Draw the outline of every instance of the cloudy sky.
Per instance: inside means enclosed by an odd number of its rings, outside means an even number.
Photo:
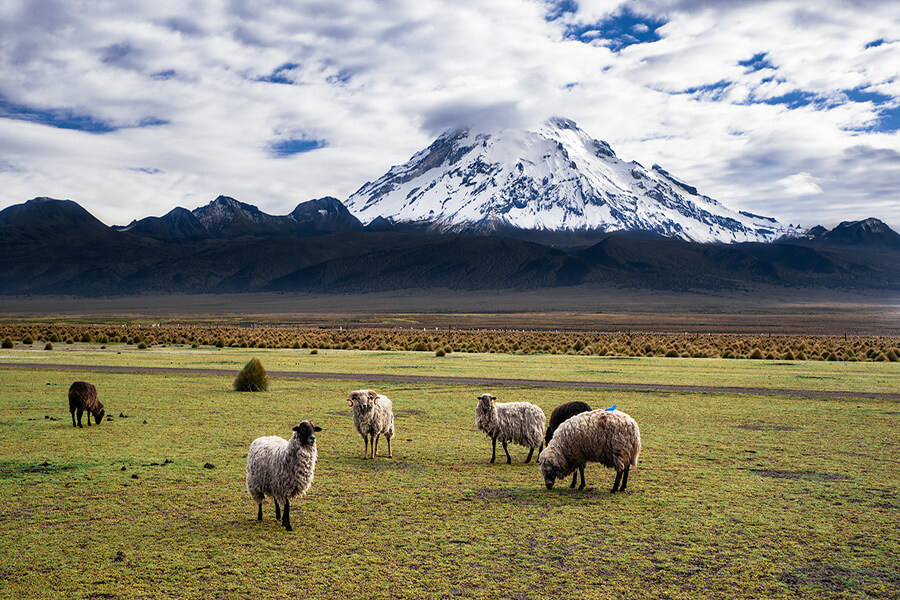
[[[448,127],[530,127],[553,115],[571,118],[593,137],[609,142],[621,158],[656,164],[734,209],[773,216],[785,224],[828,225],[875,215],[900,231],[900,3],[883,1],[549,0],[333,0],[282,2],[255,0],[160,0],[150,1],[6,0],[0,3],[0,209],[39,196],[74,199],[107,224],[120,224],[182,206],[191,210],[224,193],[272,214],[287,214],[300,202],[330,194],[342,199],[421,149]]]

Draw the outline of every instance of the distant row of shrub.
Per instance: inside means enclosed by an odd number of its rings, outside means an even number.
[[[123,344],[143,348],[165,345],[200,347],[327,349],[432,352],[439,356],[454,353],[561,354],[631,357],[711,358],[777,360],[896,361],[900,358],[900,337],[730,334],[688,334],[611,332],[577,332],[478,330],[365,329],[176,325],[136,326],[34,324],[3,324],[0,334],[3,348],[12,348],[17,344],[54,343]]]

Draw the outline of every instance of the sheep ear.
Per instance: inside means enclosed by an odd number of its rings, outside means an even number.
[[[492,401],[496,401],[497,399],[497,397],[492,395],[491,398]]]
[[[314,426],[313,428],[314,432],[318,432],[322,431],[322,428],[317,426]]]
[[[374,400],[375,399],[377,399],[378,395],[374,390],[368,390],[367,395]]]
[[[349,397],[347,400],[348,406],[351,406],[351,408],[353,404],[351,399]]]

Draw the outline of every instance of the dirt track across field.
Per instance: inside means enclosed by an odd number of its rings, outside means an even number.
[[[342,380],[359,382],[374,381],[397,383],[420,383],[483,386],[501,386],[596,389],[650,392],[671,392],[816,397],[884,399],[900,400],[900,393],[881,393],[848,391],[780,389],[776,388],[750,388],[719,386],[700,386],[657,384],[592,382],[548,380],[487,378],[477,378],[382,374],[358,374],[315,372],[269,371],[269,377],[280,378]],[[234,372],[219,369],[90,365],[0,363],[0,368],[15,368],[45,370],[87,371],[111,373],[147,373],[233,376]]]

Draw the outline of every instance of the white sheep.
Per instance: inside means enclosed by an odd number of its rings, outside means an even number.
[[[392,451],[391,440],[395,433],[392,403],[387,397],[369,389],[361,389],[350,392],[347,401],[352,410],[354,426],[364,439],[364,459],[369,459],[369,442],[371,437],[372,458],[375,459],[379,437],[384,433],[388,446],[388,457],[392,458]]]
[[[637,423],[626,413],[616,410],[594,410],[576,415],[563,422],[556,431],[551,441],[538,460],[547,489],[552,489],[555,480],[564,478],[578,469],[582,478],[579,490],[585,488],[584,469],[587,462],[598,462],[617,471],[612,493],[625,490],[630,467],[636,465],[641,448],[640,432]],[[570,487],[574,487],[574,478]]]
[[[540,407],[528,402],[513,402],[496,404],[496,396],[486,393],[477,397],[476,412],[476,427],[492,439],[492,454],[491,463],[495,462],[497,440],[500,440],[507,457],[507,464],[512,464],[506,443],[511,442],[530,448],[525,463],[530,462],[535,448],[538,448],[538,456],[543,448],[543,437],[545,416]]]
[[[257,520],[262,521],[262,504],[267,494],[274,499],[276,519],[280,519],[287,532],[292,530],[289,517],[290,503],[294,498],[305,494],[311,486],[317,457],[317,450],[314,432],[322,431],[320,427],[315,426],[309,421],[303,421],[293,428],[293,434],[289,441],[277,436],[266,436],[255,439],[250,445],[247,459],[246,484],[249,495],[258,505]],[[283,504],[283,518],[280,511],[279,503]]]

